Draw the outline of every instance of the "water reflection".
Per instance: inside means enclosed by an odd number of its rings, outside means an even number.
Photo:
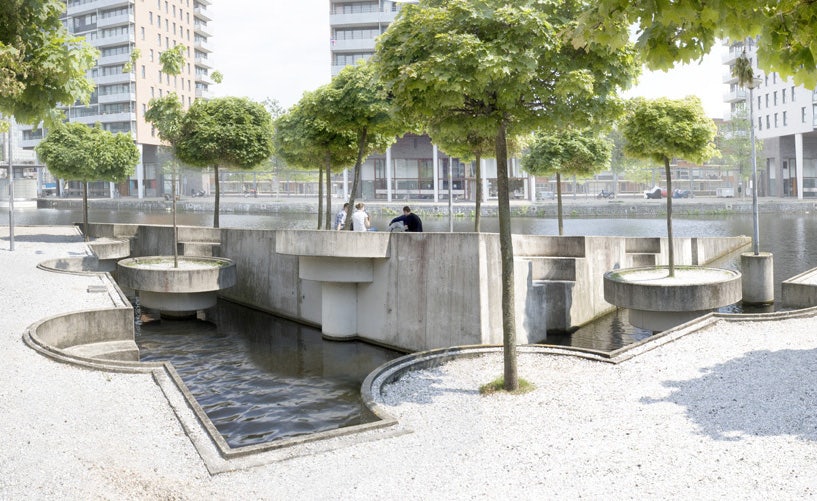
[[[168,361],[172,363],[191,392],[231,448],[364,423],[369,419],[362,406],[359,390],[365,376],[379,365],[400,355],[394,351],[358,342],[332,342],[323,340],[319,330],[268,315],[221,300],[216,307],[206,312],[205,320],[161,321],[141,324],[136,333],[142,361]]]

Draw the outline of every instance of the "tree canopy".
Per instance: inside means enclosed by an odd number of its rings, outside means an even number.
[[[62,179],[83,181],[83,197],[85,232],[87,240],[87,183],[93,181],[122,181],[132,174],[139,159],[139,152],[131,137],[124,133],[114,134],[97,127],[91,127],[82,123],[58,123],[39,144],[36,148],[37,154],[52,174]]]
[[[537,128],[555,128],[565,121],[580,125],[608,119],[617,109],[616,91],[630,86],[639,69],[634,51],[623,44],[615,53],[593,43],[579,49],[564,41],[563,33],[570,29],[585,3],[577,0],[520,0],[512,3],[504,0],[421,0],[418,5],[406,5],[386,32],[379,38],[374,59],[396,107],[414,123],[430,124],[438,117],[457,116],[465,128],[488,131],[495,138],[502,279],[503,340],[505,356],[504,383],[507,390],[517,389],[513,256],[510,221],[507,136],[527,133]]]
[[[214,167],[215,173],[216,196],[214,215],[214,227],[218,227],[219,205],[219,177],[218,170],[220,166],[232,167],[242,169],[251,169],[268,159],[272,153],[272,125],[270,116],[264,106],[245,98],[223,97],[210,100],[197,99],[189,109],[179,119],[178,136],[175,145],[176,155],[184,163],[198,167]]]
[[[664,164],[667,187],[667,220],[669,276],[674,276],[674,257],[672,223],[672,189],[670,163],[671,158],[681,158],[700,163],[711,158],[717,154],[714,143],[716,127],[713,121],[705,115],[700,99],[696,97],[688,97],[680,100],[673,100],[665,98],[650,100],[639,98],[633,100],[631,110],[622,126],[622,132],[626,141],[625,153],[633,157],[650,159]]]
[[[0,113],[14,116],[19,123],[36,124],[43,120],[50,124],[60,117],[55,107],[60,103],[71,104],[77,101],[87,102],[94,88],[93,84],[86,76],[86,72],[94,66],[98,52],[81,37],[72,37],[62,24],[61,17],[65,10],[65,2],[58,0],[4,0],[0,5]]]
[[[526,155],[522,159],[522,167],[528,172],[535,175],[556,175],[557,181],[558,226],[559,230],[559,236],[563,234],[562,202],[561,193],[561,175],[565,174],[583,177],[589,176],[603,170],[609,166],[613,144],[607,139],[594,131],[586,130],[578,130],[569,128],[556,133],[538,132]]]
[[[717,2],[634,0],[599,0],[592,3],[582,15],[573,36],[574,44],[579,47],[591,42],[606,45],[613,51],[629,43],[631,26],[636,26],[637,45],[649,69],[671,69],[675,62],[688,62],[700,59],[721,39],[743,40],[747,37],[759,37],[758,66],[768,73],[777,72],[784,76],[793,76],[796,83],[813,89],[817,83],[817,45],[813,34],[817,31],[817,11],[812,3],[800,0],[721,0]]]
[[[332,104],[333,98],[331,88],[327,85],[310,92],[306,92],[298,103],[275,121],[274,145],[275,153],[289,165],[305,169],[318,169],[325,172],[327,188],[326,193],[326,228],[331,229],[331,175],[333,167],[347,167],[353,165],[357,157],[357,135],[348,130],[339,130],[334,127],[334,123],[326,118],[327,110]],[[319,198],[318,228],[320,229],[323,215],[323,204]]]

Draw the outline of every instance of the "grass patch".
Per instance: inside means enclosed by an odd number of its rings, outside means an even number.
[[[504,388],[504,377],[500,375],[500,377],[489,383],[483,385],[479,387],[480,394],[484,396],[500,392],[506,392]],[[535,386],[531,383],[519,377],[519,385],[517,390],[508,393],[516,395],[527,393],[534,390]]]

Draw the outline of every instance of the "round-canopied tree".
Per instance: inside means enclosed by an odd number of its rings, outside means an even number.
[[[626,141],[625,153],[633,157],[653,160],[664,165],[667,184],[667,221],[669,276],[674,276],[674,260],[672,222],[672,192],[670,160],[674,158],[681,158],[696,162],[702,162],[710,159],[717,154],[714,143],[716,127],[713,121],[706,116],[698,97],[688,97],[680,100],[662,99],[649,100],[641,98],[634,99],[630,110],[622,125],[622,132]]]
[[[419,5],[406,5],[386,32],[379,38],[374,60],[396,107],[414,123],[428,124],[439,116],[458,116],[465,131],[477,122],[479,131],[490,126],[498,169],[497,173],[504,355],[504,385],[507,390],[517,390],[513,254],[510,218],[507,137],[528,133],[539,128],[554,128],[566,120],[579,126],[602,119],[613,110],[617,91],[630,85],[640,68],[633,51],[625,46],[612,53],[608,47],[591,44],[577,49],[562,36],[571,27],[586,3],[574,0],[543,1],[521,0],[512,3],[502,0],[420,0]]]
[[[88,204],[87,187],[89,181],[122,181],[132,174],[139,159],[139,152],[131,137],[125,133],[114,134],[97,127],[93,127],[80,123],[67,123],[58,125],[52,129],[36,148],[38,156],[52,173],[59,178],[83,182],[83,218],[85,239],[88,240]]]
[[[526,155],[522,158],[522,167],[528,172],[535,175],[555,175],[557,188],[557,214],[559,235],[563,235],[563,220],[561,186],[561,175],[589,176],[607,168],[610,162],[613,145],[609,140],[594,131],[586,130],[577,130],[568,128],[558,133],[538,132]]]
[[[275,121],[274,145],[275,153],[289,165],[306,169],[317,167],[325,174],[326,186],[325,194],[326,204],[325,215],[326,229],[332,229],[331,194],[331,176],[333,167],[346,167],[354,164],[357,157],[357,136],[349,131],[338,130],[323,116],[327,106],[331,105],[329,101],[330,91],[328,86],[323,86],[314,91],[306,92],[298,103]],[[318,230],[322,227],[323,206],[322,188],[319,193]]]
[[[204,168],[213,166],[215,177],[215,188],[214,227],[219,227],[219,202],[220,196],[219,167],[225,166],[243,169],[251,169],[268,159],[272,153],[272,125],[270,115],[263,105],[251,101],[245,98],[225,97],[209,100],[196,100],[187,112],[182,115],[179,121],[178,137],[174,146],[179,159],[189,165]]]

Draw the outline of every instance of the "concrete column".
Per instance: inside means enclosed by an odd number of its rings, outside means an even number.
[[[741,253],[742,293],[742,299],[745,304],[757,305],[770,304],[774,302],[774,288],[773,255],[767,252],[760,252],[757,256],[753,252]]]
[[[357,321],[356,317],[357,307],[357,283],[322,282],[322,312],[321,316],[322,330],[324,337],[331,339],[347,339],[354,338],[357,334]]]
[[[802,200],[803,198],[803,168],[804,164],[803,155],[803,134],[798,132],[795,136],[795,149],[796,173],[797,199]]]
[[[348,181],[348,169],[344,169],[343,172],[343,198],[344,200],[348,200],[349,196]]]
[[[392,160],[391,153],[391,146],[386,149],[385,156],[386,156],[385,161],[386,180],[387,190],[387,201],[391,203],[393,195],[393,190],[392,169],[391,164]]]

